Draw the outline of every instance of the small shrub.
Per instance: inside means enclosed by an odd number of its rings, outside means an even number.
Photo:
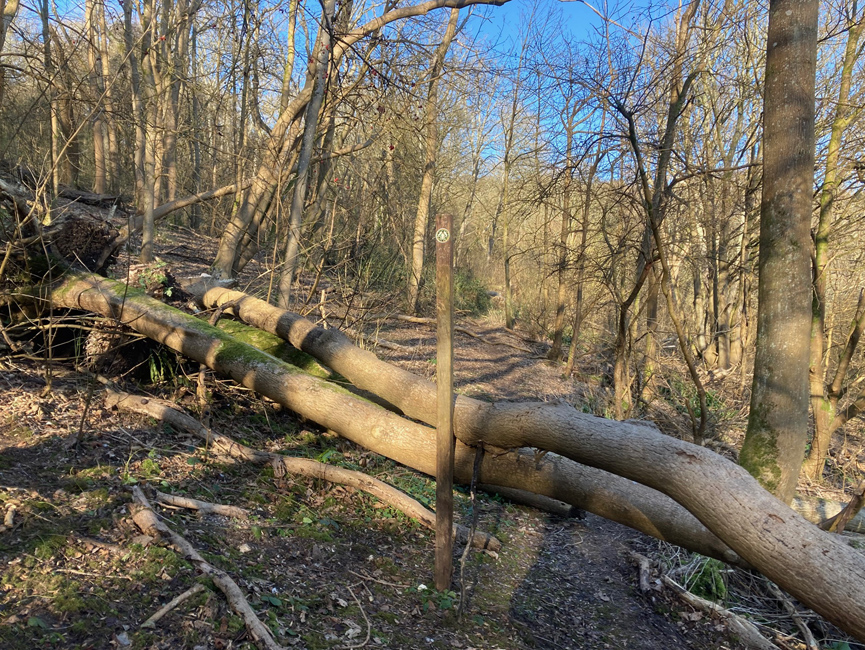
[[[725,564],[718,560],[710,558],[705,558],[699,571],[693,576],[692,581],[689,587],[690,591],[697,595],[707,599],[719,602],[723,601],[727,594],[727,588],[723,572],[725,568]]]
[[[485,315],[491,306],[491,299],[487,289],[480,280],[476,278],[470,270],[457,269],[454,276],[454,303],[455,309],[469,312],[474,315]]]

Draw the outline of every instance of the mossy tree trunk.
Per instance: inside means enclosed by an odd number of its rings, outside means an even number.
[[[815,149],[815,85],[819,0],[770,0],[765,83],[763,178],[760,231],[757,339],[750,411],[746,436],[739,462],[769,490],[788,504],[792,501],[805,452],[809,426],[809,393],[808,378],[811,320],[811,226]]]

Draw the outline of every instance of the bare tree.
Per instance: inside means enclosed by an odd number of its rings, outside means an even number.
[[[829,243],[835,223],[835,206],[841,187],[841,157],[842,143],[845,133],[863,113],[863,105],[851,103],[851,89],[854,66],[863,53],[859,43],[865,28],[865,17],[858,15],[858,0],[853,0],[846,17],[847,41],[841,61],[841,74],[835,111],[831,126],[819,205],[816,230],[814,236],[812,317],[809,377],[811,401],[815,430],[810,452],[804,467],[807,476],[816,481],[821,479],[832,434],[850,418],[865,408],[865,392],[861,393],[849,408],[838,413],[839,402],[846,392],[845,379],[865,324],[865,304],[861,294],[843,350],[831,379],[826,361],[827,350],[826,337],[827,286],[831,260]]]
[[[416,313],[418,309],[418,300],[424,263],[426,233],[428,228],[433,189],[435,179],[437,151],[439,146],[439,137],[438,122],[439,118],[438,101],[438,85],[447,52],[457,31],[459,15],[459,8],[455,8],[451,11],[442,40],[434,51],[430,64],[424,112],[424,143],[425,159],[412,240],[412,261],[408,278],[407,301],[410,312]]]

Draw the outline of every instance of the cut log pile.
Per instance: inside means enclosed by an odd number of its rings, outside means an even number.
[[[860,640],[865,640],[865,557],[837,536],[824,532],[768,493],[743,469],[709,450],[661,434],[653,426],[595,418],[562,403],[486,403],[459,396],[456,401],[455,429],[458,440],[455,480],[469,481],[476,446],[486,449],[479,482],[513,488],[556,498],[698,552],[756,569],[806,605]],[[239,319],[284,338],[366,392],[374,393],[410,419],[364,399],[323,378],[316,377],[245,344],[222,330],[151,298],[127,291],[126,286],[91,274],[71,272],[49,294],[57,307],[82,309],[113,318],[359,444],[428,474],[434,473],[435,389],[429,382],[379,360],[371,353],[357,348],[336,330],[321,330],[302,318],[233,291],[213,290],[202,298],[207,306],[231,302]]]

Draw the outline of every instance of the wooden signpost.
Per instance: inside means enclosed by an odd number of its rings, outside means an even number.
[[[435,574],[435,586],[438,591],[450,589],[453,567],[453,483],[455,442],[453,432],[453,257],[452,214],[444,214],[436,216],[436,293],[437,331],[437,426],[436,501]]]

